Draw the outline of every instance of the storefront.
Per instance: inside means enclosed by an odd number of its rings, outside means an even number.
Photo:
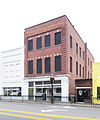
[[[31,99],[37,100],[42,99],[48,101],[52,100],[51,99],[51,87],[50,76],[41,76],[41,77],[25,78],[25,82],[27,82],[28,90],[28,92],[27,92],[30,100]],[[63,101],[68,102],[69,89],[69,85],[68,76],[66,75],[56,75],[55,78],[55,80],[53,84],[53,93],[55,101]]]
[[[88,102],[88,103],[92,102],[92,79],[77,79],[76,81],[75,79],[76,93],[76,101],[79,102]]]
[[[93,104],[100,104],[100,63],[93,63]]]
[[[7,88],[3,88],[3,92],[4,96],[21,96],[22,91],[21,93],[21,87],[12,87],[14,88],[8,87],[9,88],[5,87]]]

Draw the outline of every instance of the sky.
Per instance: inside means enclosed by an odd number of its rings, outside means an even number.
[[[60,16],[65,15],[66,15],[74,26],[77,31],[81,37],[84,42],[87,42],[87,46],[91,52],[95,59],[95,62],[100,62],[100,0],[0,0],[0,52],[12,49],[18,48],[24,46],[24,29],[37,24],[41,23]]]

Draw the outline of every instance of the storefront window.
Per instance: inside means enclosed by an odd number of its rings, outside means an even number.
[[[61,93],[61,88],[56,88],[56,93]]]
[[[12,88],[8,87],[10,88],[4,88],[4,95],[7,96],[21,96],[21,87],[16,88],[18,87],[16,87]]]
[[[43,90],[40,88],[36,88],[36,93],[43,93]]]
[[[100,100],[100,87],[97,87],[97,100]]]

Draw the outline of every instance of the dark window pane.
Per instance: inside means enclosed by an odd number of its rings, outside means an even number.
[[[29,60],[31,61],[28,61],[28,74],[33,74],[33,60]]]
[[[88,66],[89,64],[89,57],[88,59]]]
[[[33,49],[33,40],[28,40],[28,51],[34,50]]]
[[[72,36],[70,36],[70,48],[72,48]]]
[[[37,59],[37,73],[42,73],[42,59]]]
[[[61,44],[61,32],[57,32],[59,33],[55,33],[55,45]]]
[[[61,88],[56,88],[56,93],[61,93]]]
[[[78,54],[78,44],[76,42],[76,54]]]
[[[61,56],[55,56],[55,69],[56,73],[57,71],[61,71]]]
[[[72,72],[72,57],[70,57],[70,72]]]
[[[45,47],[49,47],[50,45],[50,35],[46,35],[48,36],[45,36]]]
[[[29,82],[29,87],[33,87],[33,82]]]
[[[55,79],[54,84],[61,84],[61,80],[56,80]]]
[[[51,82],[49,81],[44,81],[44,84],[51,84]]]
[[[79,50],[80,58],[81,56],[81,48],[80,46]]]
[[[38,37],[36,43],[37,41],[37,49],[43,48],[42,47],[42,37],[39,38]]]
[[[89,78],[89,70],[88,72],[88,80]]]
[[[83,68],[83,79],[84,77],[84,66]]]
[[[79,67],[80,71],[80,74],[79,74],[81,78],[81,63],[80,65],[80,69]]]
[[[97,99],[100,100],[100,87],[97,87]]]
[[[83,61],[84,59],[84,50],[83,52]]]
[[[51,67],[50,62],[50,58],[45,58],[45,73],[47,73],[51,72],[51,68],[49,67]]]
[[[35,85],[42,85],[42,82],[40,81],[36,82],[35,81]]]
[[[76,62],[76,75],[78,75],[78,62]]]

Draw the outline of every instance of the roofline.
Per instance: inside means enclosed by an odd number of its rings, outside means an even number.
[[[87,47],[88,52],[90,53],[94,60],[95,60],[95,59],[89,49]]]
[[[49,20],[45,22],[40,23],[36,25],[35,25],[24,29],[27,30],[34,27],[44,24],[57,19],[64,17],[66,17],[66,15],[62,15],[62,16]]]
[[[66,15],[62,15],[62,16],[54,18],[54,19],[49,20],[45,22],[43,22],[39,24],[26,28],[23,30],[27,30],[34,27],[44,24],[57,19],[64,17],[66,17],[66,18],[73,28],[81,40],[84,44],[85,46],[85,43],[82,39],[78,32],[77,31],[74,26]],[[93,58],[94,60],[94,58],[89,49],[88,49]]]
[[[0,52],[3,53],[4,53],[16,50],[24,48],[24,46],[20,47],[8,50],[4,51]]]
[[[82,40],[82,39],[77,31],[74,26],[71,22],[66,15],[62,15],[62,16],[54,18],[54,19],[49,20],[45,22],[40,23],[36,25],[26,28],[23,30],[27,30],[34,27],[44,24],[57,19],[64,17],[66,17],[69,22],[78,35],[80,39],[81,39],[84,44],[86,43]]]

